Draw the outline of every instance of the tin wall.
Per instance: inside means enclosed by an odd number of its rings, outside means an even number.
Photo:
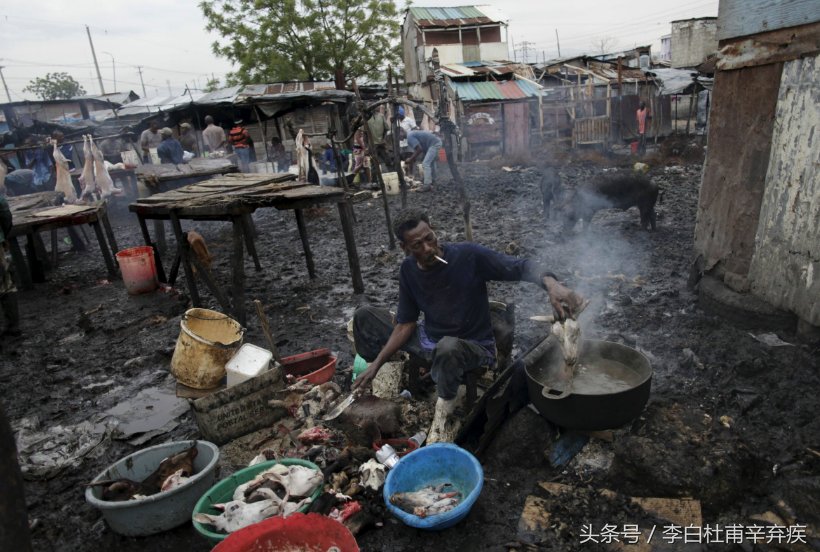
[[[766,181],[781,74],[783,63],[772,64],[718,72],[715,78],[707,154],[703,170],[695,235],[695,251],[704,258],[708,271],[720,263],[720,269],[746,276],[755,247],[754,238],[757,228]]]
[[[811,324],[820,326],[820,168],[820,61],[816,55],[784,63],[777,102],[771,152],[755,241],[757,245],[751,263],[749,275],[753,291],[774,305],[794,312]]]

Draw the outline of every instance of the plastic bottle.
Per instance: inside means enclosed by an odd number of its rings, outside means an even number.
[[[367,361],[357,354],[354,360],[352,375],[352,381],[355,381],[359,374],[366,370],[368,365]]]
[[[425,441],[427,437],[427,433],[424,431],[420,431],[408,439],[415,443],[420,448]]]
[[[384,465],[389,469],[394,467],[400,459],[397,454],[394,448],[390,444],[385,444],[378,450],[377,450],[375,455],[377,460]]]

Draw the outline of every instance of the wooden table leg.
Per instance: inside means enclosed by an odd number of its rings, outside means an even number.
[[[353,211],[350,202],[346,200],[337,203],[344,235],[354,292],[358,294],[364,293],[364,288],[354,235],[352,223],[353,219]]]
[[[191,297],[192,303],[194,307],[200,307],[202,304],[195,278],[188,256],[188,250],[189,246],[187,241],[183,235],[181,225],[178,218],[174,212],[170,212],[170,216],[171,224],[176,238],[178,249],[178,253],[181,258],[181,262],[186,276],[186,280]]]
[[[255,238],[257,234],[254,230],[253,222],[250,215],[245,215],[240,218],[244,235],[245,243],[248,254],[250,254],[253,260],[256,271],[261,271],[262,269],[255,246]]]
[[[299,233],[305,255],[308,272],[311,279],[315,279],[316,275],[315,266],[309,244],[307,231],[304,219],[304,215],[302,209],[294,209]]]
[[[99,215],[99,217],[102,223],[112,254],[116,257],[116,253],[119,251],[115,236],[108,217],[106,208],[103,206]]]
[[[246,321],[244,301],[244,287],[245,283],[244,264],[244,254],[242,222],[240,217],[232,217],[233,229],[233,257],[232,261],[233,283],[233,312],[237,320],[240,324],[245,325]]]
[[[15,274],[17,281],[17,286],[21,289],[31,289],[33,285],[31,272],[16,237],[8,239],[13,262],[15,266]]]
[[[170,270],[170,274],[167,283],[172,286],[175,284],[181,262],[181,255],[177,254],[175,257]]]
[[[138,220],[145,244],[152,247],[154,251],[154,258],[158,276],[158,280],[163,283],[167,283],[169,282],[164,271],[160,253],[158,249],[151,239],[145,219],[142,216],[138,215]]]
[[[56,269],[58,262],[58,238],[57,229],[55,228],[50,231],[51,243],[51,265]]]
[[[33,234],[33,242],[35,250],[43,268],[44,272],[46,272],[52,269],[52,265],[50,261],[51,257],[49,252],[45,245],[42,237],[39,232],[35,231]]]
[[[167,245],[165,237],[165,232],[164,221],[156,219],[154,221],[154,230],[156,238],[156,242],[155,246],[162,254],[167,250]]]
[[[45,272],[41,261],[38,257],[35,245],[35,239],[32,233],[27,234],[26,247],[26,255],[28,262],[32,282],[37,283],[41,283],[45,282]]]
[[[108,270],[109,276],[113,277],[117,276],[117,271],[107,243],[99,220],[90,223],[95,233],[106,265]]]

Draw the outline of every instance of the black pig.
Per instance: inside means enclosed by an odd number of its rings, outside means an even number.
[[[544,219],[548,221],[550,217],[550,206],[552,201],[558,201],[561,196],[561,183],[559,174],[557,168],[549,166],[542,169],[542,176],[539,184],[539,188],[541,193],[543,205],[543,213]]]
[[[579,219],[583,219],[587,225],[596,212],[602,209],[616,208],[624,210],[636,205],[640,213],[642,228],[656,230],[656,214],[654,209],[659,193],[658,187],[647,176],[630,172],[603,174],[596,177],[590,182],[579,185],[573,192],[568,192],[562,204],[561,210],[565,218],[565,230],[571,230]]]

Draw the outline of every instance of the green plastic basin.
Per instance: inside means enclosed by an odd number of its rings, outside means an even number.
[[[222,512],[213,507],[214,504],[220,504],[232,500],[233,494],[237,487],[253,479],[260,473],[277,464],[288,466],[295,465],[307,467],[321,471],[317,465],[309,461],[301,459],[291,459],[286,458],[261,463],[240,470],[215,485],[199,499],[193,510],[192,517],[199,513],[218,515]],[[202,535],[214,543],[220,542],[227,537],[228,533],[215,532],[209,529],[209,525],[202,524],[192,519],[195,529]],[[320,485],[311,497],[311,502],[320,496],[324,485]],[[298,511],[304,513],[309,509],[310,502],[302,507]]]

